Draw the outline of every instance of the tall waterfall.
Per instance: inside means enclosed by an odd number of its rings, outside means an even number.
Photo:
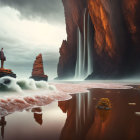
[[[92,33],[90,19],[89,13],[87,16],[87,11],[85,10],[83,21],[83,35],[81,32],[78,26],[77,33],[77,57],[75,73],[75,79],[82,80],[83,80],[93,72],[93,48],[92,41],[91,36],[92,38]]]
[[[87,76],[89,76],[93,71],[93,44],[92,40],[93,36],[91,29],[90,16],[88,12],[88,16],[87,31],[87,51],[88,49],[87,54],[88,54],[87,57],[88,55],[87,61],[88,65],[87,66]]]

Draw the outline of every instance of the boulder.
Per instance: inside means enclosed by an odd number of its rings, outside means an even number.
[[[15,78],[16,78],[16,74],[11,71],[13,70],[8,69],[0,68],[0,78],[5,76],[9,76]]]

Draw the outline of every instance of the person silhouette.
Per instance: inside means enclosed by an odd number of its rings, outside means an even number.
[[[0,52],[0,56],[1,64],[1,68],[4,68],[4,61],[6,61],[6,57],[4,56],[3,47]]]

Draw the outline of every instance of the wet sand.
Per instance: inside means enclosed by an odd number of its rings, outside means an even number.
[[[0,140],[4,137],[4,140],[16,140],[14,139],[23,140],[83,140],[140,140],[140,114],[139,116],[140,108],[140,90],[139,86],[135,86],[134,89],[94,89],[89,92],[90,93],[72,95],[72,99],[65,101],[54,102],[46,106],[42,107],[38,107],[26,110],[22,112],[16,112],[7,116],[3,117],[0,122],[1,131],[1,135]],[[95,108],[100,98],[109,98],[112,104],[112,109],[107,111],[108,110],[99,110]]]

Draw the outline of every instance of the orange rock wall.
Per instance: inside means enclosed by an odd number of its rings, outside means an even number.
[[[140,23],[140,0],[62,0],[64,5],[65,17],[66,21],[67,39],[67,46],[62,43],[62,47],[60,50],[60,60],[58,66],[58,77],[63,77],[67,76],[71,71],[73,76],[74,74],[76,61],[77,41],[77,28],[78,26],[83,33],[83,14],[86,8],[88,9],[93,25],[95,32],[92,38],[94,42],[93,48],[94,60],[94,76],[103,78],[120,77],[124,77],[135,73],[140,71],[140,65],[139,67],[140,57]]]
[[[131,37],[133,49],[133,57],[137,59],[136,60],[140,61],[139,60],[140,46],[140,1],[138,0],[124,0],[123,3],[123,11],[126,23],[129,33]]]
[[[62,44],[60,50],[60,57],[58,65],[58,78],[68,78],[74,76],[75,70],[76,61],[77,39],[77,26],[78,28],[78,25],[81,30],[83,29],[82,26],[81,21],[83,20],[81,16],[82,13],[84,12],[85,2],[84,0],[62,0],[64,6],[65,20],[66,24],[67,40],[62,42]]]

